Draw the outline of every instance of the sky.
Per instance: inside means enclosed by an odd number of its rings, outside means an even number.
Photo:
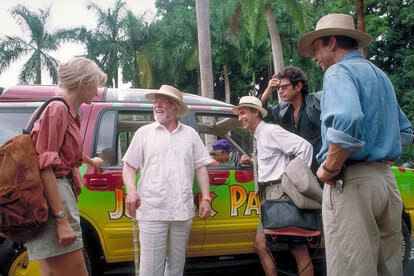
[[[97,23],[97,17],[95,12],[87,10],[87,3],[92,2],[105,9],[114,7],[116,0],[1,0],[0,5],[0,16],[1,20],[0,29],[0,39],[3,40],[7,36],[17,36],[29,41],[30,35],[28,30],[23,29],[18,24],[16,19],[12,17],[10,10],[19,4],[21,4],[31,11],[38,13],[38,9],[46,9],[51,7],[49,16],[46,25],[46,30],[52,32],[64,28],[71,28],[83,26],[89,30],[95,28]],[[9,66],[5,71],[0,74],[0,87],[6,88],[12,85],[18,84],[18,75],[21,70],[24,63],[28,60],[29,56],[23,56]],[[147,14],[148,18],[152,18],[155,14],[155,0],[123,0],[126,4],[127,9],[132,11],[136,15]],[[60,62],[64,62],[75,56],[87,53],[82,45],[74,43],[66,43],[57,51],[48,53]],[[46,71],[42,73],[42,84],[52,84],[51,80]],[[129,84],[120,84],[119,86],[129,87]]]

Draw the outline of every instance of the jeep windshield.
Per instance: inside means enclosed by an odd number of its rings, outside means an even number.
[[[15,136],[22,134],[22,130],[26,125],[34,109],[35,108],[30,108],[16,109],[11,106],[9,107],[0,109],[0,145],[4,144],[8,140]]]

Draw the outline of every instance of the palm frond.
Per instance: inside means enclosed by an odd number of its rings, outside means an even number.
[[[51,77],[53,84],[57,84],[58,80],[57,68],[58,64],[57,60],[49,55],[45,54],[46,53],[41,53],[41,60],[43,65],[42,68],[47,70],[49,72],[49,76]]]
[[[22,83],[26,84],[31,82],[36,84],[40,84],[41,83],[37,81],[40,80],[41,73],[40,68],[41,68],[40,63],[39,53],[35,52],[23,66],[23,70],[21,71],[19,75],[19,79],[20,83]]]
[[[5,40],[1,42],[0,47],[0,73],[4,72],[10,65],[12,63],[28,52],[29,46],[26,42],[21,39],[17,37],[12,37],[8,36]]]

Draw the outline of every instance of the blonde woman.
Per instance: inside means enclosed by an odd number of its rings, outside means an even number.
[[[76,57],[58,66],[58,75],[62,92],[61,97],[65,100],[70,109],[61,101],[53,101],[45,109],[34,125],[31,134],[38,157],[41,177],[44,184],[45,192],[49,207],[49,218],[47,224],[36,237],[25,244],[27,248],[30,260],[38,260],[42,275],[88,275],[82,253],[83,242],[81,233],[79,211],[77,205],[77,199],[81,190],[81,179],[78,168],[84,161],[98,169],[104,161],[100,158],[89,158],[82,150],[82,140],[80,132],[80,117],[77,111],[82,104],[90,104],[93,97],[97,95],[97,88],[106,82],[106,76],[93,61],[82,57]]]

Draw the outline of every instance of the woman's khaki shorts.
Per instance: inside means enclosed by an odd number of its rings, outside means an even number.
[[[44,228],[35,237],[35,238],[25,243],[30,260],[38,260],[56,256],[75,251],[83,247],[82,236],[80,225],[80,217],[76,199],[70,181],[66,178],[57,178],[57,184],[65,214],[68,219],[69,223],[76,234],[77,238],[73,244],[64,247],[59,244],[56,229],[56,222],[53,214],[49,208],[49,215],[48,220]]]

